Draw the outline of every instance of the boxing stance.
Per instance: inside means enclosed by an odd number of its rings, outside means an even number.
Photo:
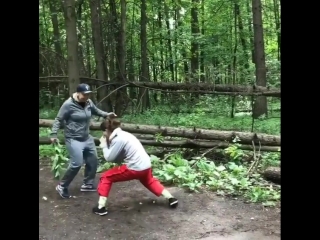
[[[138,180],[150,191],[157,196],[162,196],[168,199],[168,203],[171,208],[174,208],[178,206],[178,200],[171,195],[169,191],[165,189],[158,179],[154,178],[152,172],[151,161],[149,156],[140,142],[133,134],[123,131],[120,127],[120,120],[113,118],[112,119],[108,118],[100,125],[101,129],[104,133],[100,140],[100,146],[103,150],[104,157],[107,161],[119,163],[123,162],[123,164],[115,167],[102,173],[98,187],[99,200],[97,206],[93,208],[93,212],[101,216],[108,214],[107,199],[113,183],[134,180]]]

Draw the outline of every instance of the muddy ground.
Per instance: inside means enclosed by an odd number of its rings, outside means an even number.
[[[70,192],[76,198],[68,199],[61,199],[55,190],[56,182],[53,178],[49,168],[40,166],[39,177],[39,239],[56,240],[64,239],[73,240],[91,240],[95,239],[122,240],[130,239],[153,240],[171,239],[236,240],[280,240],[280,208],[264,208],[260,205],[244,203],[243,201],[219,197],[212,193],[190,194],[176,187],[169,187],[170,191],[179,199],[179,205],[177,209],[169,209],[166,200],[154,196],[136,181],[114,184],[108,201],[110,213],[103,217],[94,214],[90,211],[97,201],[97,193],[82,193],[79,188],[82,182],[82,171],[70,186]]]

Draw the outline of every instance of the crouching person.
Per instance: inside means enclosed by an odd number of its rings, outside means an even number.
[[[157,196],[162,196],[168,199],[168,203],[171,208],[176,208],[178,205],[178,200],[172,196],[168,190],[166,190],[159,180],[153,177],[151,165],[151,161],[149,156],[140,142],[133,134],[123,131],[120,127],[120,120],[113,118],[111,119],[106,119],[101,125],[101,129],[104,133],[100,140],[100,146],[103,150],[104,157],[107,161],[119,163],[123,162],[122,166],[117,166],[103,173],[102,173],[98,187],[99,200],[97,206],[93,208],[93,212],[101,216],[108,214],[107,199],[113,183],[134,180],[138,180],[151,192]]]

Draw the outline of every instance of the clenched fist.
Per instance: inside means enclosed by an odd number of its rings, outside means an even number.
[[[103,134],[103,136],[101,136],[100,140],[99,138],[100,143],[99,147],[102,148],[108,147],[107,146],[106,138]]]

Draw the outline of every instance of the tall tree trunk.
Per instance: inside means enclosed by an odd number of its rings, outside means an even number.
[[[158,25],[160,33],[159,34],[160,52],[160,73],[160,79],[163,80],[164,74],[164,61],[163,44],[163,36],[161,32],[162,28],[162,2],[163,1],[159,0],[158,5]]]
[[[113,38],[111,37],[111,33],[109,38],[110,40],[110,46],[111,48],[110,55],[112,59],[110,59],[110,75],[113,77],[110,79],[115,80],[118,75],[117,70],[118,72],[118,64],[117,51],[116,53],[118,34],[119,28],[119,26],[120,28],[118,19],[117,6],[115,0],[109,0],[110,12],[111,16],[110,20],[111,27],[111,31]],[[111,70],[112,67],[112,72]]]
[[[76,0],[64,0],[64,13],[66,30],[68,59],[68,73],[69,93],[70,97],[75,91],[77,86],[80,82],[79,77],[78,52],[78,42],[76,26],[75,2],[75,1]]]
[[[49,32],[48,29],[49,27],[47,21],[46,12],[46,8],[45,1],[43,0],[41,0],[42,6],[42,17],[43,21],[42,26],[43,27],[41,33],[43,33],[42,36],[42,43],[45,43],[45,46],[48,47],[50,46],[51,40],[51,36],[49,36]]]
[[[90,17],[91,20],[91,16],[87,13],[89,12],[85,12],[85,23],[84,27],[85,33],[85,39],[86,45],[85,50],[87,69],[87,73],[90,78],[92,75],[91,57],[90,55],[91,53],[91,39],[90,37],[88,23]],[[86,8],[88,7],[88,3],[86,0],[84,3]]]
[[[90,0],[91,21],[92,29],[92,39],[93,43],[95,60],[96,64],[97,74],[98,79],[107,80],[107,69],[105,57],[101,31],[100,24],[100,16],[98,10],[100,6],[100,0]],[[100,102],[101,100],[101,109],[107,111],[112,111],[112,106],[110,103],[110,98],[106,98],[108,95],[107,87],[102,87],[103,83],[103,82],[99,84],[98,94],[98,101]]]
[[[241,61],[244,66],[246,70],[245,75],[246,76],[248,75],[249,63],[249,56],[247,51],[248,49],[247,45],[247,41],[245,35],[242,18],[241,16],[240,9],[239,0],[235,0],[235,12],[238,22],[237,26],[238,25],[240,41],[242,46],[243,52],[244,60]]]
[[[85,0],[79,0],[77,3],[77,16],[78,34],[78,55],[80,74],[83,75],[87,75],[87,73],[84,62],[84,50],[82,39],[83,32],[82,23],[82,12],[84,1]]]
[[[254,39],[255,64],[256,72],[256,83],[258,86],[262,86],[266,87],[266,70],[265,59],[264,38],[262,16],[261,0],[252,0],[253,25]],[[267,116],[268,112],[267,105],[267,98],[264,96],[257,96],[255,102],[254,101],[253,116],[254,118],[258,118],[263,115]]]
[[[57,2],[53,0],[50,0],[49,2],[49,6],[51,15],[51,19],[53,27],[53,31],[54,45],[55,50],[58,55],[63,56],[62,49],[61,50],[60,34],[58,16],[58,11]]]
[[[121,82],[125,82],[126,80],[126,47],[125,43],[126,39],[126,0],[120,0],[121,11],[120,16],[120,28],[118,29],[117,36],[117,45],[116,49],[117,53],[117,81]],[[115,113],[119,116],[121,116],[124,109],[123,107],[127,101],[128,101],[126,92],[126,88],[121,88],[121,89],[117,91],[116,98],[115,109]]]
[[[141,0],[141,8],[140,6],[141,14],[141,18],[140,22],[141,30],[140,36],[141,46],[141,76],[144,82],[145,81],[149,81],[148,57],[147,52],[147,12],[146,14],[147,9],[146,0]],[[141,99],[142,100],[141,111],[143,111],[150,107],[149,97],[149,93],[148,89],[144,88],[140,88],[139,91],[139,99]]]
[[[157,71],[156,56],[156,52],[153,52],[152,55],[152,77],[154,82],[157,82]],[[155,46],[155,34],[156,30],[155,25],[156,24],[155,19],[152,19],[152,45]],[[156,104],[158,103],[158,100],[157,95],[158,97],[157,91],[153,91],[153,99]],[[154,12],[154,8],[152,8],[152,12]]]
[[[198,74],[199,66],[199,45],[197,39],[196,39],[199,35],[200,31],[199,27],[198,14],[198,10],[199,0],[192,0],[191,17],[191,31],[192,35],[191,50],[191,72],[192,76],[191,77],[193,82],[198,82],[199,80]]]
[[[250,17],[250,16],[252,12],[252,8],[250,8],[250,2],[251,2],[250,0],[246,0],[246,4],[247,16],[248,16],[247,19],[248,25],[249,37],[251,53],[251,57],[252,63],[255,63],[255,57],[253,38],[252,21],[252,17]]]
[[[237,29],[238,21],[238,12],[237,5],[235,2],[234,7],[234,46],[233,56],[232,67],[232,84],[234,85],[236,84],[236,80],[237,74],[236,76],[237,68],[237,57],[238,39],[238,33]],[[235,109],[236,101],[236,96],[232,96],[231,99],[231,118],[234,118]]]
[[[167,43],[169,58],[166,60],[169,60],[168,67],[169,65],[169,69],[171,76],[171,81],[173,82],[175,81],[174,76],[174,66],[173,61],[174,63],[173,54],[171,38],[170,22],[168,21],[170,20],[169,9],[168,5],[164,2],[164,7],[165,19],[167,30]],[[164,80],[163,78],[162,80]]]
[[[186,48],[184,46],[182,49],[182,53],[181,53],[183,60],[184,80],[187,81],[188,81],[189,69],[188,63],[187,56]],[[182,10],[181,1],[182,0],[178,0],[178,9],[176,10],[177,14],[177,22],[178,28],[181,28],[183,25],[183,21],[181,20],[181,16],[180,11]]]
[[[56,70],[57,72],[54,74],[61,75],[63,74],[63,69],[64,65],[62,62],[64,58],[63,57],[63,56],[60,39],[60,33],[58,17],[58,11],[59,7],[57,6],[57,2],[53,1],[54,0],[49,0],[49,6],[51,15],[51,19],[53,28],[53,35],[54,47],[55,51],[58,56],[57,59],[60,61],[57,61]]]
[[[200,80],[201,82],[205,82],[205,68],[204,64],[205,56],[204,48],[205,44],[202,43],[200,48]],[[201,3],[201,35],[204,36],[205,32],[205,15],[204,0],[202,0]]]
[[[161,30],[162,32],[162,6],[163,8],[162,0],[159,0],[158,3],[158,22],[159,34],[160,52],[160,81],[163,81],[164,79],[165,68],[164,65],[164,56],[163,47],[164,49],[163,40],[163,36]],[[167,94],[163,92],[161,92],[161,103],[163,104]]]
[[[135,80],[135,70],[134,65],[135,61],[134,54],[134,37],[135,29],[134,31],[135,21],[135,8],[133,8],[132,11],[132,23],[130,31],[130,47],[128,59],[130,59],[129,63],[129,67],[128,78],[130,82],[136,81]],[[129,87],[129,96],[131,100],[135,99],[137,98],[136,93],[136,89],[131,87],[130,89]],[[132,109],[133,111],[133,108]]]
[[[281,36],[280,21],[281,17],[280,16],[280,9],[279,0],[273,0],[274,8],[274,14],[275,24],[277,35],[278,51],[278,60],[281,61]]]

